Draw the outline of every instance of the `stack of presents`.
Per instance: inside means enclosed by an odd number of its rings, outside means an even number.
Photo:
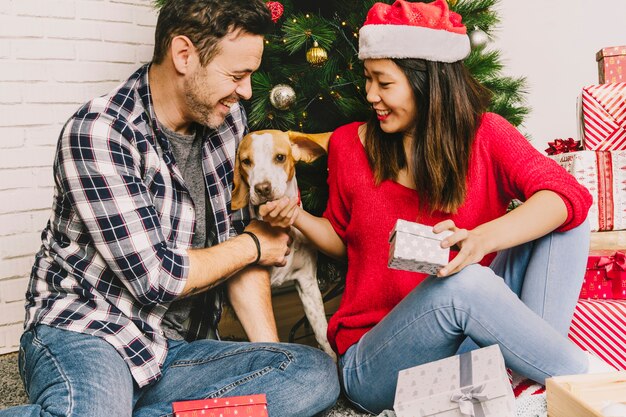
[[[549,417],[579,417],[626,416],[626,46],[601,49],[597,55],[600,83],[583,88],[581,100],[582,142],[572,139],[552,141],[546,152],[590,191],[594,199],[589,215],[592,232],[586,274],[569,332],[569,338],[579,347],[596,355],[620,371],[606,374],[555,377],[547,380],[547,409]],[[397,417],[447,416],[451,417],[474,416],[512,417],[520,414],[514,399],[518,394],[511,386],[499,347],[495,345],[468,353],[402,371],[399,375],[394,407]],[[389,267],[431,273],[447,263],[448,253],[431,254],[435,249],[420,254],[413,250],[406,252],[403,248],[414,246],[438,248],[437,236],[432,234],[429,227],[399,220],[391,234]]]

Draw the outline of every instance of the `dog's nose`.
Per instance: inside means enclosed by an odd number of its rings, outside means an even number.
[[[268,181],[263,181],[263,182],[256,184],[254,188],[257,195],[264,197],[269,197],[271,192],[271,183]]]

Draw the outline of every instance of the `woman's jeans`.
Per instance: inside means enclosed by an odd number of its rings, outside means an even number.
[[[134,383],[126,363],[112,346],[97,337],[40,325],[22,336],[19,365],[20,371],[32,405],[22,406],[0,411],[2,417],[16,416],[135,417],[172,416],[172,401],[266,393],[269,413],[272,417],[287,416],[313,416],[333,406],[339,394],[339,386],[335,364],[330,357],[319,350],[307,346],[288,344],[251,343],[204,340],[188,343],[184,341],[170,341],[169,348],[161,379],[153,385],[139,389]]]
[[[498,253],[490,268],[472,264],[458,273],[446,278],[429,277],[411,292],[379,323],[367,333],[340,358],[340,375],[347,396],[356,405],[373,414],[392,408],[398,375],[400,370],[455,355],[466,338],[482,347],[497,343],[501,348],[507,367],[538,382],[544,382],[545,378],[557,375],[585,373],[589,364],[585,354],[566,338],[584,275],[589,246],[589,226],[586,222],[580,226],[567,232],[549,234],[542,238]]]

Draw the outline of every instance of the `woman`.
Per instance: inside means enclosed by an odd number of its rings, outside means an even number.
[[[469,75],[462,62],[469,52],[469,43],[459,15],[449,11],[444,0],[426,4],[399,0],[392,5],[374,4],[360,33],[359,57],[364,60],[367,97],[374,111],[368,123],[353,123],[335,130],[329,144],[329,203],[322,219],[298,210],[293,201],[281,200],[267,204],[261,211],[267,221],[284,226],[292,223],[326,254],[339,258],[348,256],[348,268],[345,290],[340,307],[329,323],[329,340],[340,357],[342,383],[349,400],[362,409],[375,414],[392,407],[399,370],[454,355],[465,340],[483,347],[498,343],[509,368],[541,383],[549,376],[606,370],[608,365],[590,357],[567,340],[566,336],[584,273],[590,230],[585,220],[592,200],[590,194],[557,164],[538,153],[516,129],[499,116],[485,112],[491,95]],[[387,263],[389,233],[398,218],[433,226],[434,232],[453,231],[441,246],[460,249],[436,277],[389,269]],[[506,207],[514,197],[525,203],[507,214]]]

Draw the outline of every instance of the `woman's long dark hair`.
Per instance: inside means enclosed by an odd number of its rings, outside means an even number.
[[[411,173],[420,199],[420,207],[431,212],[437,210],[454,214],[466,199],[466,180],[472,144],[482,115],[490,104],[491,92],[476,81],[467,70],[462,62],[444,63],[413,59],[391,59],[406,74],[413,91],[417,112],[413,133]],[[388,134],[382,131],[376,114],[372,112],[372,118],[368,121],[365,147],[377,184],[387,179],[395,180],[400,170],[407,166],[403,142],[403,132]]]

